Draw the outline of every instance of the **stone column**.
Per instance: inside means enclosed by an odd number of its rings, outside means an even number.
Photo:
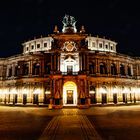
[[[117,66],[116,64],[117,69],[117,73],[119,77],[120,75],[120,63],[121,62],[117,61]]]
[[[53,80],[50,80],[50,86],[51,98],[53,95]]]
[[[42,58],[40,67],[41,69],[41,75],[44,75],[45,71],[44,66],[45,61],[44,63],[44,58],[43,60]]]
[[[96,58],[95,61],[95,73],[98,74],[99,74],[99,65],[98,58]]]
[[[79,54],[79,71],[82,71],[82,56],[83,55]]]
[[[12,67],[12,76],[15,76],[15,64],[13,64]]]
[[[55,89],[56,85],[56,81],[57,80],[53,79],[53,87],[52,88],[53,92],[53,96],[55,96],[55,91],[56,93]]]
[[[86,69],[88,75],[89,73],[89,55],[87,53],[86,58]]]
[[[85,72],[86,67],[85,66],[86,59],[85,61],[86,57],[84,53],[83,56],[83,69]]]
[[[29,75],[32,75],[32,59],[29,63]]]
[[[23,63],[19,63],[19,68],[20,66],[19,72],[20,77],[21,76],[23,71]]]
[[[111,64],[110,60],[107,60],[107,66],[106,64],[107,68],[107,72],[110,77],[111,73]]]
[[[58,55],[54,54],[54,71],[58,70],[57,69],[57,62],[56,64],[57,60],[57,56]]]
[[[82,69],[83,72],[84,70],[84,59],[83,54],[82,52],[81,57]]]
[[[96,84],[96,101],[97,103],[101,103],[101,99],[99,97],[100,93],[99,92],[99,86],[100,88],[98,81]]]
[[[55,55],[51,54],[51,70],[53,74],[54,68],[54,56]]]
[[[60,54],[58,54],[57,57],[57,71],[60,71]]]
[[[79,106],[81,104],[80,95],[80,85],[81,87],[80,83],[81,84],[79,79],[78,78],[77,85],[77,94],[78,102],[77,102]]]
[[[128,65],[124,65],[125,75],[128,75],[127,66]]]

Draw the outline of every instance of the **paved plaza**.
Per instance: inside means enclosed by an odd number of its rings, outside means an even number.
[[[140,136],[140,105],[134,105],[130,106],[116,106],[92,107],[88,109],[67,108],[61,109],[50,110],[46,107],[16,107],[0,106],[0,140],[58,140],[98,140],[139,140]]]

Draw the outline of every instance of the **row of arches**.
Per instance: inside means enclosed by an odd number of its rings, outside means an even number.
[[[124,103],[128,103],[128,102],[132,103],[133,101],[133,103],[140,102],[140,90],[139,88],[119,86],[117,87],[118,86],[113,86],[110,88],[105,87],[107,86],[102,86],[97,89],[98,88],[94,86],[90,86],[90,94],[91,104],[95,104],[101,102],[99,103],[105,104],[109,102],[116,104],[120,102]]]
[[[99,64],[99,73],[102,74],[106,74],[110,73],[112,75],[116,75],[120,73],[120,75],[125,76],[125,75],[132,76],[132,70],[131,66],[128,65],[126,68],[125,65],[121,64],[120,63],[119,70],[118,72],[116,64],[112,63],[109,67],[111,68],[108,68],[106,64],[102,62],[102,63]],[[91,74],[95,74],[96,72],[96,68],[97,66],[93,63],[89,65],[89,73]]]
[[[41,67],[40,63],[34,63],[31,68],[30,66],[29,67],[29,63],[24,63],[21,65],[17,65],[14,67],[12,67],[12,66],[7,69],[8,73],[7,71],[8,74],[6,75],[9,77],[13,76],[17,76],[21,75],[25,76],[29,74],[35,75],[39,75],[42,71],[42,69],[44,69],[44,74],[50,74],[50,70],[51,68],[50,64],[46,64],[45,63],[44,68]],[[31,69],[31,73],[30,70],[30,68]]]
[[[0,89],[0,103],[9,104],[16,104],[20,103],[24,104],[24,105],[28,103],[37,104],[41,103],[48,104],[50,103],[50,93],[47,93],[48,90],[45,87],[43,91],[40,87],[28,88],[30,87],[17,88],[19,87],[14,88],[16,87],[10,87],[8,88],[9,87]]]

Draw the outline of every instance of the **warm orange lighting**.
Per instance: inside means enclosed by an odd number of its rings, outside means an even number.
[[[10,94],[17,94],[17,90],[14,88],[10,90]]]
[[[28,91],[25,87],[22,91],[22,94],[27,94],[28,92]]]
[[[105,88],[101,87],[100,89],[100,93],[107,93],[107,90]]]
[[[69,90],[73,91],[73,104],[70,105],[77,105],[77,86],[74,82],[70,81],[69,81],[65,83],[63,87],[63,104],[66,105],[67,105],[67,91]]]
[[[40,94],[41,93],[40,89],[35,89],[33,93],[36,94]]]

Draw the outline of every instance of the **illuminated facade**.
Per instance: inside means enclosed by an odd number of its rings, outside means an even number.
[[[132,57],[127,55],[120,54],[116,52],[116,47],[117,43],[113,41],[104,38],[94,37],[85,33],[85,30],[83,26],[79,32],[77,31],[74,17],[66,15],[63,19],[63,27],[62,32],[58,32],[57,26],[55,26],[54,33],[49,35],[48,37],[43,37],[36,39],[23,43],[23,53],[19,55],[9,57],[0,59],[0,104],[39,104],[37,105],[45,104],[51,104],[55,107],[72,106],[89,106],[93,104],[108,104],[112,103],[116,104],[123,103],[135,103],[140,101],[140,58],[136,57]]]

